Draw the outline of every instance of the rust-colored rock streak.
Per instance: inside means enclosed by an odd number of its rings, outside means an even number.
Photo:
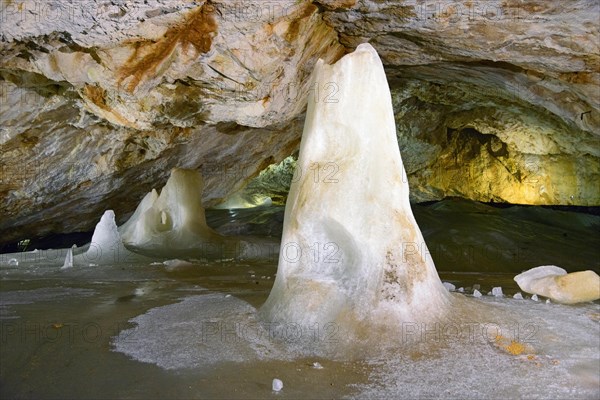
[[[143,80],[153,76],[165,63],[169,62],[178,46],[186,53],[191,45],[198,55],[210,51],[213,38],[217,31],[217,25],[213,16],[215,8],[210,4],[206,3],[190,14],[183,22],[168,29],[162,40],[155,42],[146,40],[133,43],[134,50],[127,62],[119,71],[119,85],[126,82],[126,89],[132,93]]]

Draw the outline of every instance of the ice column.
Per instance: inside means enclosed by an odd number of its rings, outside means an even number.
[[[391,95],[382,63],[375,49],[370,44],[363,44],[332,66],[318,61],[314,72],[296,174],[286,205],[283,234],[277,276],[269,298],[260,311],[264,321],[293,324],[313,329],[333,323],[345,335],[362,329],[365,335],[371,326],[397,326],[404,322],[428,321],[444,314],[450,304],[451,296],[441,283],[421,233],[413,216],[409,201],[409,189],[398,146]]]

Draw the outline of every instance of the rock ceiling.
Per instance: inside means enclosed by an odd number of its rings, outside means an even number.
[[[599,4],[595,1],[390,1],[376,0],[266,1],[112,0],[82,0],[12,1],[1,2],[0,121],[0,243],[29,236],[90,230],[105,209],[114,209],[121,223],[148,190],[163,185],[172,166],[200,169],[205,178],[204,204],[214,205],[269,165],[280,161],[298,149],[308,92],[316,89],[323,100],[345,95],[343,86],[311,87],[309,77],[317,58],[332,63],[361,43],[369,41],[382,56],[392,91],[400,146],[415,202],[459,195],[477,200],[533,204],[600,205],[599,166],[600,84]]]

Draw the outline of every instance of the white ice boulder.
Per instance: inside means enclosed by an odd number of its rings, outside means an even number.
[[[559,267],[551,265],[536,267],[517,275],[514,279],[522,290],[529,293],[546,297],[556,302],[566,304],[572,304],[600,299],[600,277],[593,271],[589,270],[570,273]]]
[[[221,246],[225,239],[206,224],[205,211],[201,203],[203,187],[203,180],[201,174],[195,170],[173,168],[166,184],[161,191],[159,196],[155,190],[146,195],[130,219],[120,227],[120,231],[125,245],[139,251],[152,254],[169,256],[176,255],[207,255],[211,253],[221,253]]]
[[[376,327],[396,329],[403,321],[427,321],[445,315],[453,298],[443,286],[414,217],[409,202],[409,188],[398,145],[391,96],[382,63],[375,49],[370,44],[363,44],[332,66],[319,60],[316,65],[297,166],[303,173],[292,184],[286,205],[283,233],[277,274],[272,291],[260,312],[264,320],[279,323],[293,323],[302,328],[334,324],[349,342],[353,333],[366,331]]]

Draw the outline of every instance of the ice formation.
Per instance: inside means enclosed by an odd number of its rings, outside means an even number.
[[[61,269],[65,269],[72,268],[74,263],[73,260],[73,247],[68,249],[63,266],[62,265]]]
[[[134,213],[128,221],[119,228],[125,245],[135,250],[156,255],[198,255],[203,256],[208,255],[219,256],[226,239],[207,226],[204,209],[201,203],[203,180],[199,172],[194,170],[174,168],[166,184],[159,195],[154,189],[145,196]]]
[[[572,304],[600,299],[600,277],[593,271],[589,270],[570,273],[560,267],[550,265],[536,267],[517,275],[514,279],[522,290],[526,292],[543,296],[551,299],[556,302],[566,304]]]
[[[124,246],[115,221],[115,215],[113,210],[107,210],[102,216],[96,226],[90,243],[79,250],[75,245],[67,250],[63,265],[60,269],[68,269],[74,266],[87,266],[110,265],[141,261],[147,261],[146,257],[134,253],[126,249]]]
[[[272,290],[260,313],[264,320],[308,326],[336,325],[349,343],[353,333],[395,328],[404,321],[428,321],[444,315],[453,299],[440,280],[421,233],[413,216],[409,201],[409,189],[398,146],[391,97],[382,63],[374,48],[368,44],[361,44],[356,50],[333,65],[317,61],[297,166],[304,173],[293,183],[287,200],[277,276]]]
[[[283,388],[283,382],[279,379],[275,378],[272,382],[272,390],[276,392],[278,392],[282,390]]]
[[[124,247],[122,238],[119,232],[116,224],[114,211],[108,209],[103,215],[95,228],[91,241],[87,250],[84,254],[74,255],[74,264],[91,266],[124,263],[147,259],[143,256],[136,254],[128,250]]]

